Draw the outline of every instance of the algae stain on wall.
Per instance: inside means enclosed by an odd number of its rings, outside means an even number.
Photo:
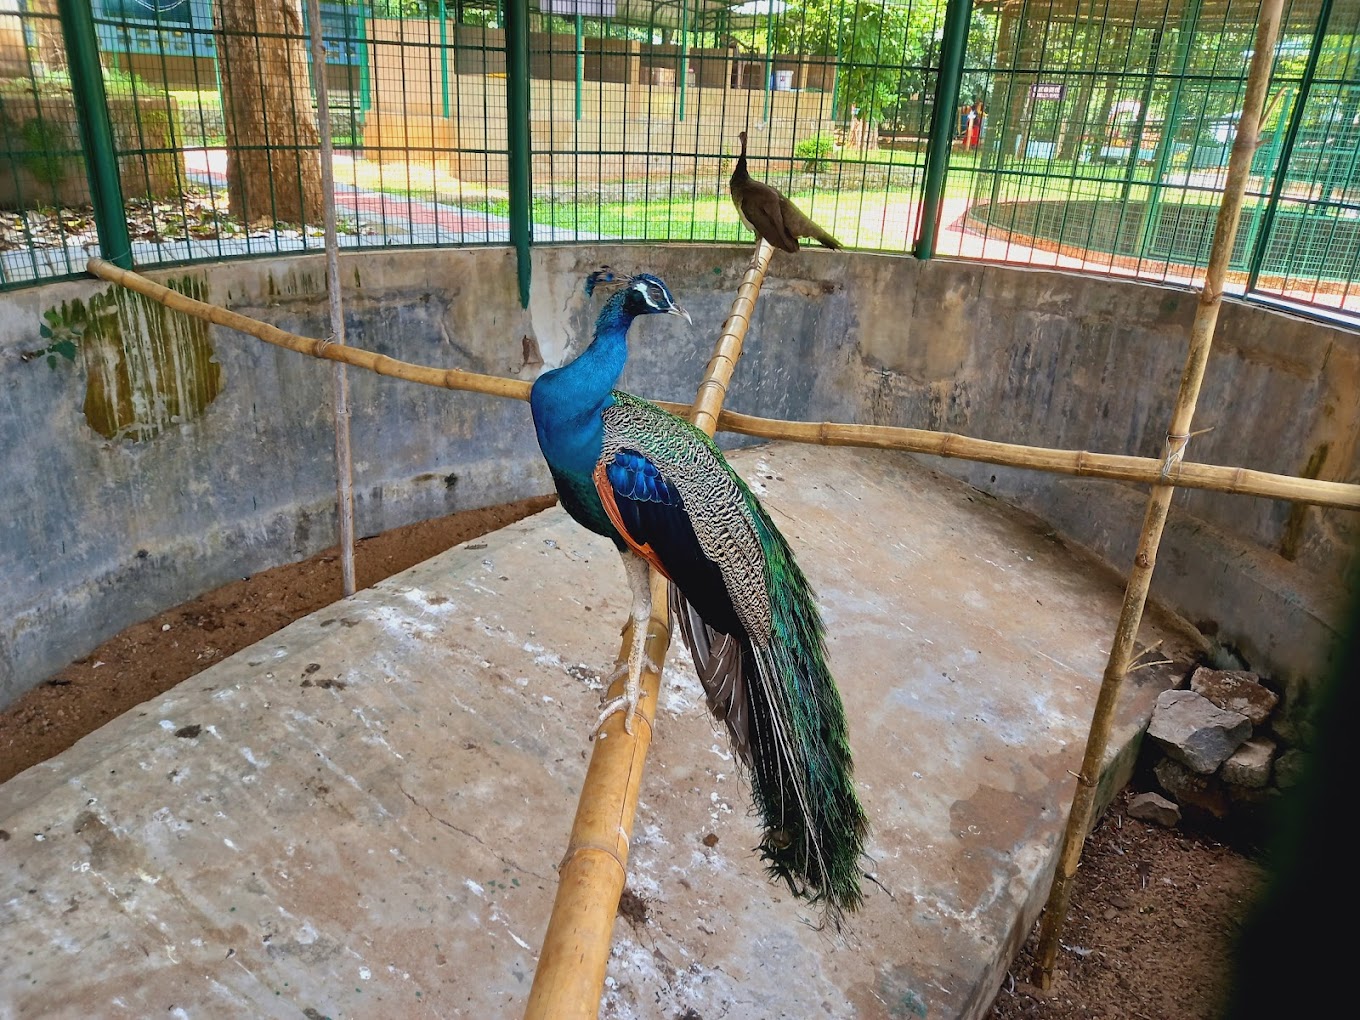
[[[141,295],[118,287],[88,300],[65,302],[44,312],[43,336],[53,339],[48,349],[34,355],[47,354],[51,365],[55,363],[54,353],[70,358],[72,347],[79,352],[86,373],[86,388],[83,410],[88,425],[105,438],[147,442],[170,427],[199,419],[223,388],[222,366],[215,361],[206,322],[173,311]],[[206,300],[207,287],[203,280],[188,278],[168,283],[171,288],[199,300]]]

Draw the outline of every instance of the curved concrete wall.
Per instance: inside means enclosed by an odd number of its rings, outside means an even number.
[[[77,282],[0,296],[0,701],[8,701],[126,625],[239,576],[311,554],[335,542],[330,366],[220,328],[196,324],[101,282]],[[1163,288],[1079,276],[942,261],[811,251],[774,260],[727,406],[768,417],[909,425],[1019,443],[1157,456],[1180,376],[1195,296]],[[649,397],[690,399],[749,258],[747,248],[575,246],[536,250],[531,308],[519,309],[512,254],[502,249],[370,253],[342,256],[349,343],[412,362],[529,378],[562,360],[589,331],[594,307],[580,291],[585,273],[601,264],[662,274],[695,318],[695,330],[670,320],[637,330],[624,386]],[[1348,595],[1347,570],[1360,526],[1354,513],[1184,490],[1175,497],[1153,594],[1282,683],[1317,678],[1329,668]],[[1345,330],[1231,301],[1225,306],[1203,394],[1190,459],[1356,482],[1360,338]],[[441,391],[350,370],[358,533],[362,536],[439,514],[550,491],[524,403]],[[1048,520],[1058,532],[1126,571],[1146,501],[1141,487],[936,459],[936,466]],[[162,282],[306,336],[327,334],[324,260],[316,256],[195,267],[152,274]],[[884,521],[883,529],[910,533],[911,521]]]

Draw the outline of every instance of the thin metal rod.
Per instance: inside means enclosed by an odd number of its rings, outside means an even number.
[[[1025,446],[908,427],[782,421],[721,410],[716,429],[763,438],[822,445],[905,451],[1064,474],[1150,484],[1169,481],[1177,486],[1360,510],[1360,485],[1275,474],[1250,469],[1179,461],[1167,472],[1161,459]],[[334,346],[325,341],[293,334],[224,308],[189,297],[101,259],[91,259],[87,267],[90,274],[128,288],[177,311],[220,325],[311,357],[344,362],[385,376],[419,384],[526,401],[532,385],[526,381],[457,370],[420,366],[358,348]],[[658,405],[677,414],[689,414],[693,406],[657,400]]]
[[[312,73],[317,102],[317,115],[321,152],[320,164],[324,215],[324,235],[331,330],[330,342],[342,347],[346,344],[338,260],[338,242],[334,200],[333,147],[319,0],[307,0],[312,60]],[[347,371],[344,362],[336,362],[333,371],[335,450],[340,549],[343,592],[346,597],[356,592],[354,504]]]
[[[525,1020],[587,1020],[598,1016],[618,904],[625,885],[629,846],[659,688],[659,674],[644,668],[644,691],[633,737],[624,732],[620,712],[611,716],[595,745],[579,801],[568,850],[560,869],[559,885],[531,989]],[[750,321],[751,312],[774,249],[762,238],[740,287],[692,405],[691,420],[711,437]],[[659,666],[663,661],[671,639],[666,580],[653,569],[650,576],[652,611],[647,639],[648,658]],[[620,659],[626,659],[632,636],[631,623],[623,635]],[[623,677],[610,690],[610,697],[622,693]]]
[[[680,36],[678,68],[679,82],[678,120],[683,122],[685,118],[687,88],[689,16],[688,0],[681,0],[681,13]]]
[[[935,254],[947,170],[958,113],[957,108],[973,0],[949,0],[945,15],[941,48],[941,68],[938,76],[925,162],[925,174],[914,254],[917,259],[928,260]]]
[[[1177,120],[1182,94],[1192,55],[1192,44],[1201,12],[1202,0],[1185,0],[1176,37],[1176,68],[1157,145],[1155,165],[1152,175],[1152,186],[1145,207],[1137,255],[1140,260],[1148,257],[1150,248],[1156,237],[1156,222],[1162,202],[1162,195],[1167,185],[1165,179],[1171,163],[1178,124]]]
[[[1066,916],[1086,834],[1091,826],[1097,789],[1117,705],[1146,602],[1161,536],[1175,489],[1170,483],[1153,486],[1102,682],[1068,819],[1060,859],[1043,915],[1032,980],[1041,990],[1051,987],[1061,928]],[[1204,287],[1191,329],[1187,358],[1165,445],[1165,462],[1169,470],[1183,459],[1223,297],[1223,283],[1230,262],[1252,158],[1255,152],[1284,0],[1263,0],[1246,88],[1211,247]]]
[[[575,48],[574,52],[575,66],[575,120],[581,121],[583,113],[583,89],[585,56],[584,41],[583,16],[578,12],[575,16]]]

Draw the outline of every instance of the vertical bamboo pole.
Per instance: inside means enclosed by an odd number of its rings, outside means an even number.
[[[1060,931],[1070,903],[1073,883],[1093,811],[1096,789],[1122,684],[1131,662],[1131,650],[1138,631],[1174,486],[1161,483],[1150,488],[1144,522],[1104,675],[1067,824],[1060,861],[1044,912],[1032,981],[1043,990],[1051,987]],[[1251,163],[1255,151],[1284,0],[1263,0],[1242,110],[1236,134],[1210,252],[1205,281],[1191,329],[1188,355],[1165,444],[1164,473],[1175,467],[1183,458],[1222,300],[1224,278],[1229,265]]]
[[[659,692],[660,673],[643,666],[643,692],[631,737],[623,728],[623,712],[609,717],[595,742],[564,859],[559,867],[559,885],[525,1011],[525,1020],[586,1020],[597,1017],[618,905],[626,880],[629,846]],[[694,401],[690,419],[711,437],[749,324],[751,313],[774,249],[762,238],[740,286]],[[670,628],[666,580],[653,570],[651,577],[651,609],[645,654],[650,662],[661,665],[670,643]],[[623,633],[620,659],[626,658],[633,634],[631,620]],[[610,698],[623,694],[622,676],[607,693]]]
[[[331,330],[330,341],[339,345],[345,345],[345,332],[338,261],[338,242],[335,213],[332,138],[319,0],[307,0],[314,87],[316,92],[324,216],[324,235]],[[347,374],[346,366],[338,361],[333,368],[335,450],[337,473],[337,490],[343,594],[348,597],[356,592],[352,466]]]

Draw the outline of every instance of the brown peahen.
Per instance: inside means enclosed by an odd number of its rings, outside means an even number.
[[[751,177],[747,165],[747,133],[743,130],[739,135],[741,150],[739,159],[729,181],[729,188],[732,200],[744,224],[776,248],[792,253],[800,250],[799,238],[810,238],[831,249],[839,249],[843,247],[839,241],[809,218],[790,200],[775,188]]]

